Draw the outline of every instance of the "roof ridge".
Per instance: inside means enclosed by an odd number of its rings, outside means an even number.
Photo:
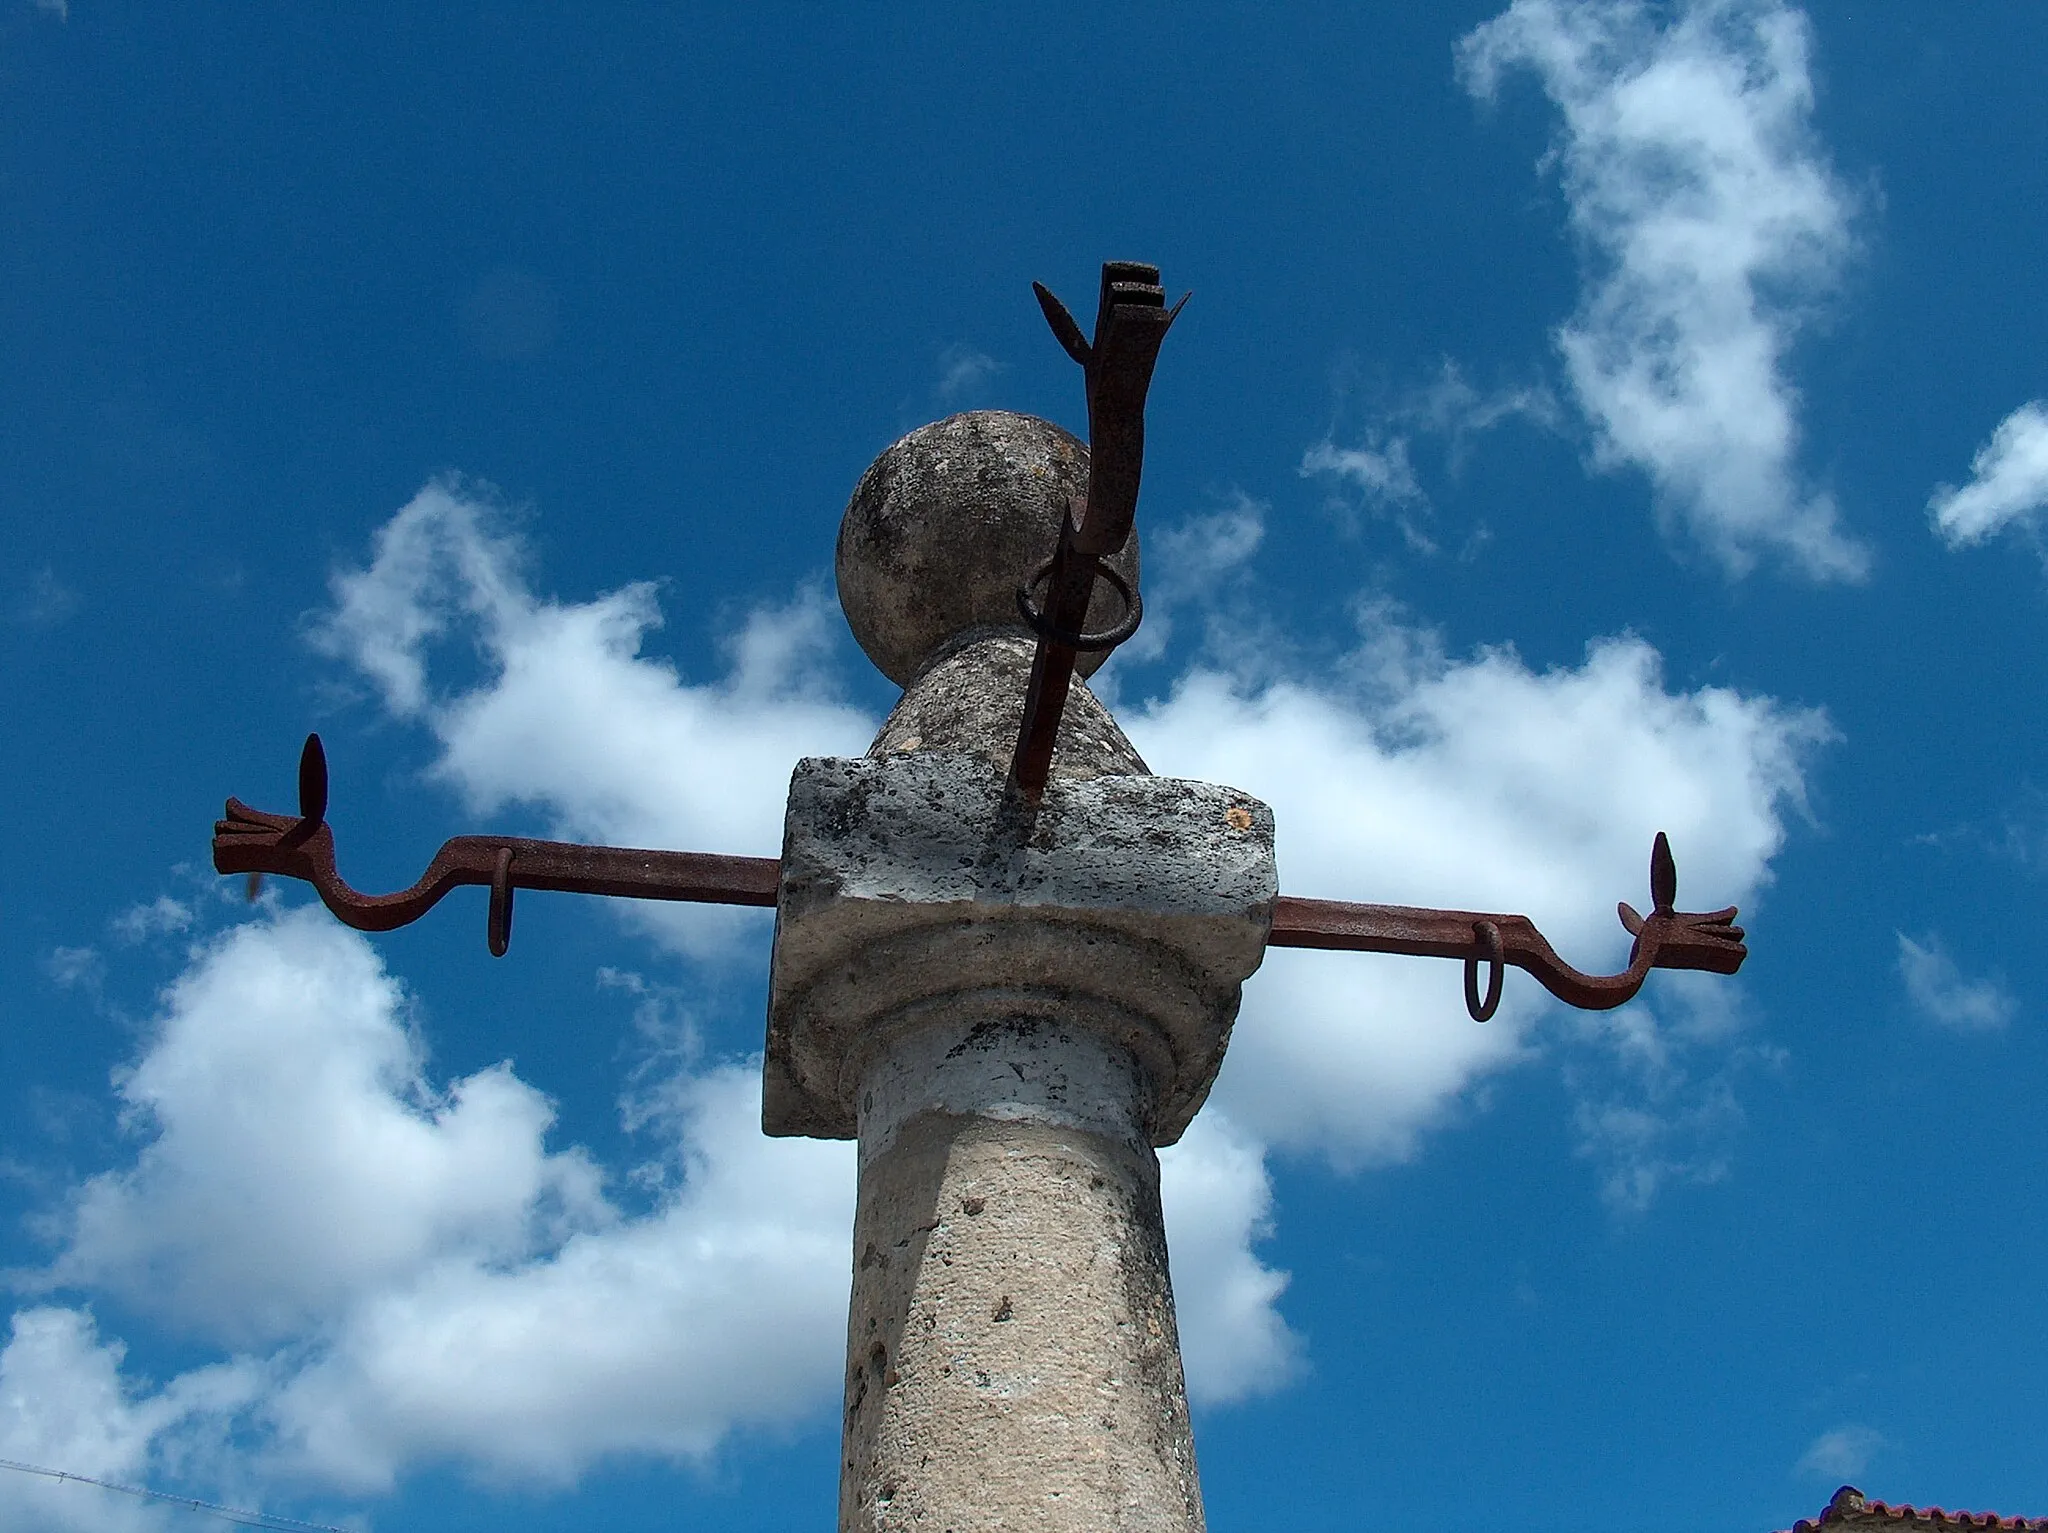
[[[2009,1517],[1990,1512],[1949,1511],[1937,1506],[1917,1508],[1910,1503],[1892,1505],[1880,1500],[1869,1500],[1855,1486],[1843,1485],[1816,1519],[1802,1519],[1795,1523],[1789,1533],[1819,1533],[1830,1526],[1846,1529],[1915,1522],[1960,1527],[2009,1530],[2013,1533],[2048,1533],[2048,1518]]]

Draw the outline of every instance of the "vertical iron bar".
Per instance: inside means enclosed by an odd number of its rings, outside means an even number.
[[[1040,287],[1038,296],[1058,339],[1083,364],[1089,413],[1090,469],[1086,501],[1067,510],[1049,574],[1042,612],[1045,619],[1026,692],[1011,773],[1011,784],[1028,801],[1036,803],[1044,790],[1079,651],[1059,636],[1083,632],[1101,561],[1119,554],[1130,537],[1143,467],[1145,401],[1160,346],[1180,306],[1167,310],[1158,268],[1140,263],[1107,261],[1102,268],[1096,328],[1093,343],[1079,344],[1079,331],[1058,301]]]

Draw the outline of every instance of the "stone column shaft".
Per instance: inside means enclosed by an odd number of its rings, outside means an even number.
[[[1159,1207],[1158,1162],[1144,1129],[1150,1084],[1132,1053],[1087,1031],[991,997],[984,1020],[933,1025],[903,1038],[871,1063],[862,1086],[860,1187],[849,1333],[840,1524],[843,1529],[1132,1530],[1184,1533],[1203,1527]]]

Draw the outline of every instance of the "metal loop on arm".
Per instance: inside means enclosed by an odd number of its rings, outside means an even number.
[[[1491,1019],[1497,1011],[1502,995],[1504,979],[1504,951],[1502,937],[1498,926],[1490,921],[1474,922],[1473,933],[1483,950],[1481,956],[1467,956],[1464,961],[1464,988],[1468,1012],[1475,1021],[1483,1023]],[[1478,987],[1479,966],[1482,956],[1491,967],[1486,996],[1481,1000]]]
[[[487,920],[487,945],[493,957],[503,957],[508,950],[512,924],[514,889],[511,879],[511,870],[514,854],[510,847],[500,848],[496,856],[491,884]]]
[[[1075,632],[1058,627],[1046,615],[1030,593],[1049,580],[1055,561],[1049,558],[1016,590],[1019,612],[1029,627],[1043,637],[1080,652],[1096,652],[1114,649],[1134,635],[1142,619],[1142,600],[1131,583],[1112,567],[1100,560],[1095,560],[1095,573],[1115,590],[1125,607],[1121,619],[1108,629],[1093,633]]]

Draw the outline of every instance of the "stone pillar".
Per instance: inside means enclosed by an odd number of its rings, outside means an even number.
[[[1175,1142],[1204,1098],[1220,1064],[1243,978],[1258,966],[1276,892],[1269,811],[1233,789],[1151,777],[1100,704],[1078,682],[1045,800],[1034,810],[1005,795],[1005,774],[1031,651],[1009,595],[1033,561],[1008,550],[1013,573],[977,600],[904,527],[982,525],[1001,534],[961,539],[948,558],[977,567],[1003,539],[1050,548],[1063,474],[1085,478],[1085,455],[1057,427],[1015,416],[965,416],[925,429],[885,453],[857,491],[841,541],[841,598],[866,649],[911,685],[868,758],[805,760],[791,782],[763,1077],[767,1132],[860,1139],[860,1181],[848,1339],[840,1520],[841,1530],[1140,1530],[1183,1533],[1203,1527],[1159,1202],[1156,1146]],[[904,548],[922,548],[932,603],[907,597]]]

